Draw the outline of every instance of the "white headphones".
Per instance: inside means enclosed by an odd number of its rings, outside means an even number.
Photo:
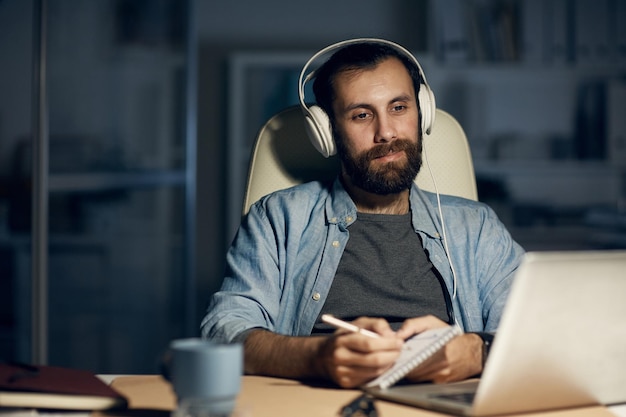
[[[336,154],[336,147],[329,118],[325,111],[317,105],[307,106],[304,99],[305,84],[316,76],[316,70],[307,74],[308,69],[316,59],[322,55],[353,44],[362,43],[377,43],[390,46],[411,60],[416,66],[423,82],[420,86],[417,100],[422,116],[421,122],[422,132],[429,134],[434,123],[436,106],[434,95],[429,87],[422,69],[416,58],[405,48],[395,43],[383,39],[369,38],[359,38],[344,41],[333,44],[324,48],[312,56],[304,66],[299,77],[299,89],[298,87],[300,105],[305,117],[305,124],[308,135],[315,148],[325,157]]]

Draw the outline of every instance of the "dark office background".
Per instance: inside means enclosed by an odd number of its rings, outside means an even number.
[[[246,160],[256,129],[271,113],[295,102],[294,86],[300,67],[312,53],[333,42],[354,37],[381,37],[396,41],[416,52],[441,107],[456,116],[467,131],[475,162],[480,199],[491,204],[521,244],[529,250],[568,250],[626,248],[626,55],[626,3],[618,0],[387,0],[303,2],[286,0],[217,2],[205,0],[0,0],[0,358],[85,368],[101,373],[148,373],[158,371],[159,358],[172,338],[195,335],[209,296],[220,284],[224,253],[238,223]],[[41,216],[37,190],[45,197],[45,216]],[[34,240],[44,235],[43,250]]]

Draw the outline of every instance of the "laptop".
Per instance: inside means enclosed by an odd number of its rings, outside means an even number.
[[[374,397],[437,411],[466,416],[485,416],[548,410],[602,404],[616,404],[626,402],[626,251],[530,252],[526,254],[517,272],[482,378],[447,384],[420,384],[398,385],[385,389],[367,389]]]

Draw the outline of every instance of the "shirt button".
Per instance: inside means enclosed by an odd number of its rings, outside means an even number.
[[[315,292],[312,297],[314,301],[319,301],[321,297],[320,293],[316,292]]]
[[[336,248],[340,246],[340,245],[339,241],[336,240],[332,242],[332,246]]]
[[[347,218],[346,216],[346,221],[349,222],[351,222],[353,220],[352,216],[348,216]]]
[[[335,217],[333,217],[330,219],[331,223],[335,223],[337,222],[337,218]]]

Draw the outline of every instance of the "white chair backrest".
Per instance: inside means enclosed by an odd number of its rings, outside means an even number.
[[[314,180],[333,180],[339,171],[339,161],[337,157],[324,158],[311,144],[306,134],[303,115],[299,106],[293,106],[273,116],[260,130],[257,136],[251,157],[242,213],[246,214],[252,204],[265,195],[277,190]],[[440,193],[459,196],[474,200],[478,200],[474,169],[471,154],[465,133],[454,117],[437,108],[435,122],[431,134],[424,136],[424,151],[422,167],[415,181],[422,189],[435,192],[437,188]],[[436,181],[436,187],[432,179],[430,170]]]

